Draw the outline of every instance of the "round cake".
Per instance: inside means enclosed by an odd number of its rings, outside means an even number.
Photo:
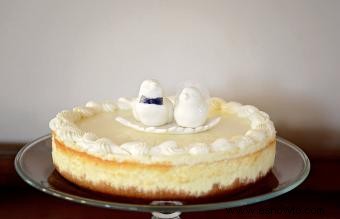
[[[250,105],[242,105],[236,102],[227,102],[219,98],[212,98],[206,97],[195,88],[184,88],[178,97],[165,97],[161,88],[156,93],[154,87],[160,86],[155,82],[150,81],[157,84],[152,86],[152,92],[142,88],[137,98],[120,98],[116,101],[90,102],[83,106],[60,112],[49,123],[52,133],[52,158],[57,171],[66,179],[81,187],[105,194],[128,197],[154,199],[186,199],[212,196],[229,193],[256,182],[269,173],[274,164],[276,145],[276,132],[272,122],[267,114]]]

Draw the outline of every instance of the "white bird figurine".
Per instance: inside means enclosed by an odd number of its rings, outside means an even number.
[[[208,103],[204,98],[200,90],[194,87],[185,87],[180,93],[176,102],[174,112],[174,117],[176,122],[179,126],[193,128],[198,127],[202,125],[206,122],[208,114]]]
[[[173,103],[167,98],[163,96],[163,91],[158,81],[152,80],[144,80],[141,85],[138,97],[133,105],[133,114],[136,120],[142,123],[147,126],[159,126],[167,124],[173,120]]]

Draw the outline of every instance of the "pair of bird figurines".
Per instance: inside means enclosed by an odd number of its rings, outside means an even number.
[[[206,122],[208,115],[208,103],[206,99],[198,88],[193,86],[184,87],[177,97],[175,101],[172,101],[163,95],[163,90],[158,82],[154,80],[146,80],[141,84],[138,97],[133,105],[133,114],[136,120],[147,126],[151,126],[155,127],[164,125],[173,122],[174,119],[178,126],[192,128],[198,127],[202,125]]]

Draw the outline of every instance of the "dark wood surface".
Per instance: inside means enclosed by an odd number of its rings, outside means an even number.
[[[340,156],[336,154],[318,156],[317,152],[309,154],[312,168],[309,177],[301,186],[286,194],[276,198],[255,204],[247,206],[230,209],[193,213],[183,213],[180,218],[278,218],[340,218]],[[33,188],[22,181],[16,173],[14,167],[14,158],[16,153],[22,146],[22,144],[0,144],[0,218],[97,218],[151,218],[151,214],[125,211],[111,210],[82,205],[59,199],[43,193]]]

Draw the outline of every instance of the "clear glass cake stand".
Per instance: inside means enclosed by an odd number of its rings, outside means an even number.
[[[51,136],[47,135],[41,137],[26,145],[18,152],[15,161],[15,167],[17,172],[25,182],[37,189],[53,196],[66,200],[82,204],[111,209],[115,209],[131,211],[152,212],[152,218],[180,218],[181,212],[188,212],[205,211],[242,206],[251,204],[270,199],[290,191],[296,187],[304,181],[308,175],[310,170],[310,163],[308,158],[304,152],[298,147],[292,143],[282,138],[277,137],[277,150],[275,162],[270,179],[267,179],[268,183],[263,181],[260,186],[255,186],[235,195],[220,197],[218,199],[200,200],[196,200],[192,202],[184,202],[176,200],[154,200],[149,201],[143,200],[126,199],[118,197],[110,197],[88,191],[80,188],[67,181],[56,172],[52,163],[51,152]]]

